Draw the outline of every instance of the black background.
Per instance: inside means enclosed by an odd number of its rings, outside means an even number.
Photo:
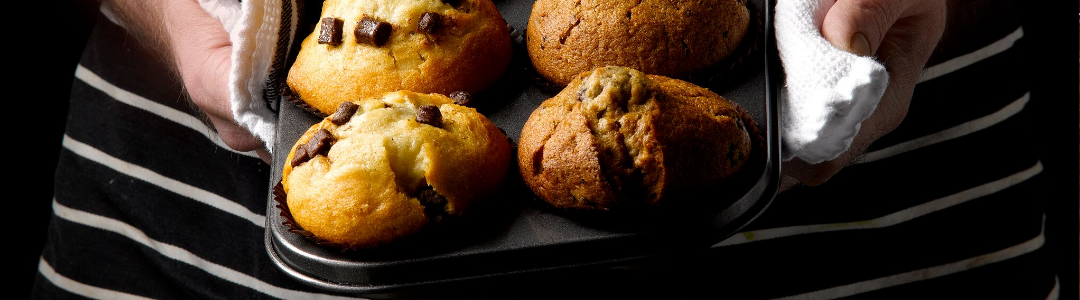
[[[40,252],[45,241],[47,225],[52,215],[53,178],[57,157],[60,152],[74,72],[98,10],[96,0],[64,0],[49,3],[46,7],[28,7],[15,11],[28,13],[16,24],[9,24],[8,29],[16,29],[16,41],[8,42],[16,48],[14,63],[9,63],[8,91],[23,91],[9,94],[8,108],[15,117],[7,120],[9,130],[17,132],[6,152],[9,159],[7,186],[9,199],[8,232],[16,232],[16,237],[8,242],[15,250],[13,274],[16,279],[12,286],[28,293],[37,273]],[[1042,98],[1031,102],[1029,109],[1037,111],[1042,144],[1036,145],[1042,149],[1046,190],[1055,200],[1047,204],[1047,246],[1052,247],[1059,270],[1060,299],[1077,299],[1078,269],[1078,231],[1079,199],[1070,198],[1079,181],[1071,166],[1079,164],[1072,154],[1080,152],[1078,141],[1071,139],[1073,130],[1080,128],[1075,111],[1080,111],[1080,101],[1073,103],[1072,84],[1070,73],[1071,43],[1061,39],[1061,35],[1072,35],[1063,29],[1068,26],[1048,13],[1045,6],[1022,5],[1025,19],[1024,37],[1031,61],[1032,99]],[[33,162],[13,168],[9,165],[21,162]]]

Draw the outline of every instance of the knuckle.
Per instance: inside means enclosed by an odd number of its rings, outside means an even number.
[[[856,15],[867,17],[866,20],[870,21],[864,25],[872,26],[871,28],[880,37],[884,35],[896,20],[900,14],[899,10],[900,6],[892,1],[884,0],[851,0],[850,7]]]
[[[851,4],[853,8],[867,15],[888,16],[894,14],[892,6],[887,4],[889,1],[881,0],[851,0]]]

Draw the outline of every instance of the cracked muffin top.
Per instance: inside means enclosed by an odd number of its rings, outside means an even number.
[[[303,40],[296,58],[287,75],[286,82],[291,91],[307,108],[320,115],[330,115],[342,102],[377,96],[397,90],[447,94],[458,90],[476,94],[498,79],[509,64],[512,48],[507,24],[491,0],[328,0],[323,4],[319,19],[312,33]]]
[[[656,75],[648,75],[633,69],[621,67],[604,67],[580,74],[557,95],[544,101],[530,116],[523,127],[517,154],[520,172],[525,183],[542,199],[553,207],[573,211],[677,211],[681,209],[699,210],[724,205],[721,201],[740,195],[746,189],[737,178],[741,171],[751,166],[762,151],[763,141],[755,121],[737,104],[707,89],[684,81]]]
[[[378,97],[343,103],[334,113],[308,129],[297,141],[290,151],[283,169],[282,184],[288,208],[296,224],[312,234],[316,239],[348,249],[370,249],[413,235],[429,224],[464,215],[481,202],[494,195],[500,187],[512,161],[510,143],[504,133],[485,117],[472,108],[456,104],[446,95],[397,91]]]
[[[533,5],[526,32],[528,54],[539,74],[555,84],[566,85],[579,73],[610,65],[629,67],[645,73],[684,79],[721,61],[736,52],[750,25],[750,14],[744,0],[698,0],[676,1],[650,0],[536,0]]]

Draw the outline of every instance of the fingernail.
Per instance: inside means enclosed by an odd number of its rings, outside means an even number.
[[[871,56],[870,47],[868,40],[866,36],[860,32],[856,32],[852,37],[850,42],[848,51],[854,54],[862,56]]]

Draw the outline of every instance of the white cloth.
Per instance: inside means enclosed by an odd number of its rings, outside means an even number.
[[[836,0],[777,0],[774,24],[779,55],[786,74],[786,81],[779,100],[781,116],[782,156],[785,161],[797,157],[810,163],[817,163],[833,159],[848,149],[862,122],[874,111],[884,92],[888,81],[888,74],[882,64],[870,57],[859,56],[837,48],[822,37],[820,30],[826,13]]]
[[[296,37],[300,12],[298,0],[199,0],[200,6],[220,21],[229,34],[232,45],[232,68],[229,79],[232,114],[239,124],[250,131],[265,144],[266,148],[272,153],[275,140],[278,102],[286,68],[285,61]]]

